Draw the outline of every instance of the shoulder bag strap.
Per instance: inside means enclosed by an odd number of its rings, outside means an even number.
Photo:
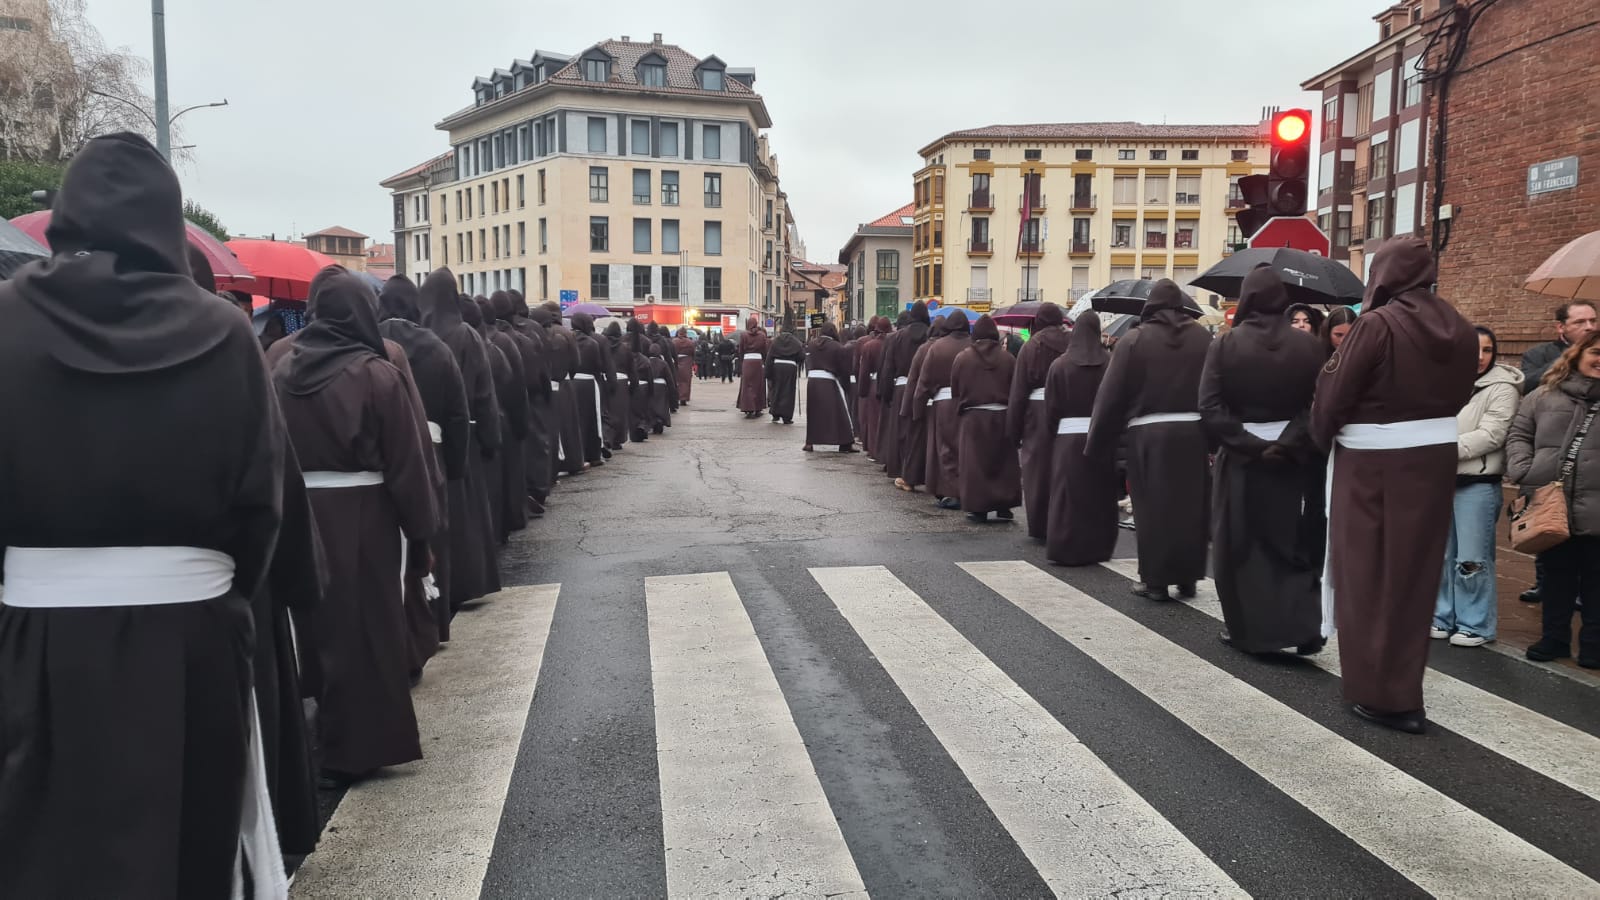
[[[1581,447],[1600,408],[1600,401],[1589,406],[1575,434],[1572,442],[1568,447],[1565,453],[1561,469],[1561,480],[1568,483],[1572,476]]]

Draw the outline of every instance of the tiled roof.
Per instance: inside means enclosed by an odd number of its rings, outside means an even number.
[[[595,46],[612,56],[611,77],[606,87],[623,87],[645,91],[708,96],[730,96],[759,97],[752,88],[724,73],[724,91],[708,91],[701,88],[696,80],[694,70],[703,61],[676,45],[629,41],[607,40]],[[637,67],[640,60],[653,51],[666,59],[666,87],[650,87],[638,84]],[[582,53],[549,77],[550,82],[585,83],[582,74]]]
[[[1256,140],[1259,135],[1259,125],[1147,125],[1130,121],[1117,122],[1056,123],[1005,125],[993,125],[951,132],[943,137],[942,141],[981,139],[1101,139],[1164,140],[1199,139]]]
[[[334,226],[325,229],[307,234],[306,237],[317,237],[321,236],[330,237],[338,237],[368,239],[369,236],[360,233],[340,226]]]
[[[901,227],[911,225],[915,209],[915,202],[907,204],[899,209],[870,222],[862,227]]]
[[[381,181],[380,186],[420,174],[424,172],[437,163],[452,157],[455,151],[451,150],[438,156],[416,165]]]

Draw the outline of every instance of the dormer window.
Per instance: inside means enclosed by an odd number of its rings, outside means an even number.
[[[582,61],[583,77],[585,81],[603,83],[609,81],[610,74],[609,69],[609,60],[602,58],[587,58]]]
[[[702,90],[721,92],[725,90],[725,75],[726,65],[715,56],[710,56],[700,62],[694,72],[696,83]]]
[[[701,89],[709,91],[724,91],[724,72],[720,70],[704,69],[699,73]]]
[[[533,70],[533,77],[534,83],[542,83],[546,78],[545,64],[541,63],[535,66]]]
[[[666,87],[666,68],[665,64],[648,63],[640,65],[638,71],[639,83],[644,86],[655,87]]]

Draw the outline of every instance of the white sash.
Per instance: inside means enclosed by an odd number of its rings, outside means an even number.
[[[775,359],[772,361],[776,364],[780,364],[792,366],[797,366],[799,365],[798,361],[787,359]]]
[[[205,602],[231,591],[235,560],[220,551],[190,547],[152,546],[146,547],[56,548],[5,548],[6,589],[4,603],[10,607],[58,609],[143,606]],[[265,900],[287,898],[288,888],[268,793],[256,699],[253,686],[248,701],[250,732],[247,743],[239,827],[240,838],[234,864],[232,898],[243,898],[246,861],[252,878],[251,896]]]
[[[854,427],[854,417],[849,409],[850,405],[846,396],[843,384],[835,374],[824,370],[807,370],[807,379],[816,379],[827,380],[835,382],[843,408],[852,428]]]
[[[1325,561],[1322,582],[1322,636],[1330,636],[1334,630],[1335,594],[1331,565],[1331,524],[1333,512],[1332,494],[1335,483],[1335,462],[1338,448],[1371,451],[1395,450],[1458,443],[1457,420],[1453,416],[1391,423],[1363,423],[1346,425],[1337,434],[1328,458],[1325,491],[1325,504],[1330,538],[1325,545]]]
[[[872,380],[877,380],[879,377],[879,373],[875,372],[869,374],[869,378]]]
[[[561,382],[556,380],[550,380],[550,387],[553,392],[559,392],[560,388]]]
[[[1087,434],[1090,429],[1091,417],[1065,417],[1058,420],[1057,435],[1064,435]]]
[[[1041,387],[1031,390],[1027,399],[1030,401],[1043,401],[1045,398],[1045,389]]]
[[[759,361],[765,359],[762,353],[745,353],[742,358],[745,360],[755,360]]]
[[[440,425],[429,420],[426,424],[432,443],[437,444],[442,444],[443,433]]]
[[[950,400],[953,396],[951,388],[946,387],[937,391],[933,396],[930,401],[931,402]]]
[[[1261,422],[1246,422],[1242,424],[1245,431],[1261,440],[1274,443],[1280,439],[1289,422],[1285,421]]]
[[[383,473],[371,471],[341,472],[327,471],[306,471],[304,475],[306,489],[335,489],[379,485],[385,482]]]
[[[668,381],[664,378],[654,378],[651,383],[655,384],[666,385]]]
[[[908,385],[908,376],[897,376],[894,380],[894,386],[901,387]]]
[[[618,373],[615,376],[616,379],[623,382],[628,382],[632,379],[628,376],[624,374]]]
[[[982,404],[966,407],[966,411],[975,410],[1000,411],[1004,411],[1008,408],[1005,404],[993,403]]]
[[[1128,421],[1128,428],[1138,427],[1153,424],[1192,422],[1200,422],[1201,418],[1198,412],[1180,412],[1178,413],[1158,413],[1134,417]]]
[[[576,373],[571,377],[576,380],[595,382],[594,399],[597,435],[602,445],[605,444],[603,429],[603,415],[599,388],[596,376],[590,373]]]

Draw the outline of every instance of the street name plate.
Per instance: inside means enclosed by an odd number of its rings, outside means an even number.
[[[1534,196],[1545,193],[1575,188],[1578,183],[1578,169],[1579,159],[1576,155],[1536,164],[1528,168],[1528,196]]]

